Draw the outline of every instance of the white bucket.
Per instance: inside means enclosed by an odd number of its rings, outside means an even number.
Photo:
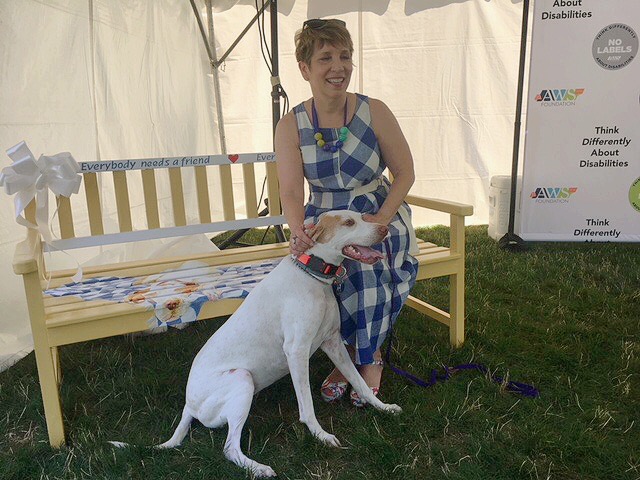
[[[511,175],[501,175],[491,177],[489,191],[489,218],[488,235],[495,240],[502,238],[508,232],[510,203],[511,179]],[[520,202],[518,197],[516,197],[516,205],[514,229],[517,233],[519,229],[519,206]],[[521,177],[518,177],[516,191],[517,195],[520,195],[521,181]]]

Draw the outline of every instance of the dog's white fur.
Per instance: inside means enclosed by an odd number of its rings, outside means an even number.
[[[212,428],[228,424],[228,433],[223,453],[231,461],[244,468],[252,470],[256,476],[276,476],[272,468],[250,459],[241,451],[240,442],[242,428],[248,416],[254,395],[290,372],[297,397],[301,422],[305,423],[313,435],[328,445],[340,446],[339,441],[320,426],[314,413],[309,380],[309,358],[319,347],[325,352],[361,397],[375,408],[392,413],[398,413],[402,410],[396,405],[385,404],[375,397],[352,363],[340,335],[339,311],[330,283],[319,281],[295,265],[292,257],[287,257],[255,287],[235,313],[222,325],[197,354],[191,369],[186,389],[186,402],[181,419],[172,437],[157,448],[170,448],[179,446],[187,433],[192,419],[196,419],[206,426]],[[321,216],[313,234],[316,243],[307,253],[320,257],[326,262],[338,265],[343,259],[342,248],[351,244],[369,246],[380,242],[387,234],[387,227],[363,221],[360,214],[346,210],[326,213]]]

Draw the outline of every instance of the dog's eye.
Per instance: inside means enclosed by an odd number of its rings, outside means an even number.
[[[350,227],[355,225],[355,221],[352,219],[347,219],[343,224]]]

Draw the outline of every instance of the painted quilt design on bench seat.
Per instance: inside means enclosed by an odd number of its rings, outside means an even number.
[[[136,277],[97,277],[47,290],[44,293],[53,297],[76,296],[86,301],[99,300],[143,305],[155,313],[149,320],[150,327],[169,326],[195,321],[203,304],[210,301],[245,298],[248,294],[282,259],[278,258],[265,260],[255,264],[219,267],[212,267],[196,261],[187,262],[176,269],[168,270],[159,274]]]

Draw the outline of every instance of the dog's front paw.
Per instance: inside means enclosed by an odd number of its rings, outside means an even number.
[[[402,408],[396,404],[385,404],[384,408],[383,410],[388,413],[396,415],[401,413],[402,412]]]
[[[251,469],[252,472],[255,478],[262,478],[275,477],[278,475],[276,473],[270,466],[260,464]]]
[[[332,435],[326,432],[321,432],[316,435],[316,436],[320,441],[329,446],[330,446],[338,448],[342,447],[340,442],[335,435]]]

